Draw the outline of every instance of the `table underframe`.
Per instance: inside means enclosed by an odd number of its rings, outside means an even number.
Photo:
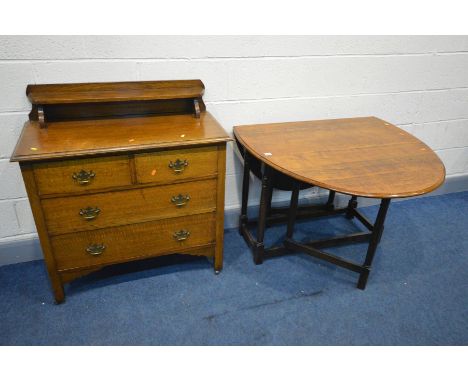
[[[366,286],[373,259],[384,230],[384,222],[391,199],[387,198],[381,199],[380,207],[375,222],[371,223],[367,217],[357,210],[357,196],[352,195],[346,208],[335,208],[334,204],[335,196],[335,191],[330,190],[327,202],[321,205],[303,206],[298,205],[300,182],[291,178],[291,198],[289,207],[281,208],[272,208],[271,203],[273,188],[271,180],[274,170],[262,161],[261,168],[261,180],[262,184],[258,219],[249,219],[247,213],[250,178],[249,155],[248,151],[244,149],[244,167],[242,191],[242,204],[239,222],[239,231],[253,252],[253,259],[255,264],[262,264],[264,259],[284,255],[289,253],[300,252],[358,273],[359,277],[357,287],[363,290]],[[303,219],[336,215],[343,214],[346,218],[351,219],[355,218],[361,222],[368,231],[307,242],[301,242],[294,240],[294,224],[299,219]],[[319,249],[321,248],[365,241],[369,242],[364,263],[360,264],[337,256]],[[264,239],[266,227],[272,224],[287,222],[285,241],[281,245],[265,248]],[[255,238],[250,228],[257,226],[257,234]]]

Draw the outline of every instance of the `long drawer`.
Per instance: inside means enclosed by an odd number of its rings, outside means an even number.
[[[139,257],[152,256],[169,252],[184,253],[187,248],[214,243],[215,239],[215,213],[207,213],[137,224],[56,236],[51,238],[51,243],[55,257],[57,270],[61,271],[71,269],[82,268],[108,264],[134,259]]]
[[[171,150],[135,155],[135,165],[137,181],[140,183],[170,183],[184,179],[192,179],[217,174],[217,146],[210,146],[208,147],[203,147],[178,150]]]
[[[109,192],[87,195],[45,199],[41,201],[49,233],[53,235],[143,222],[153,220],[194,214],[214,211],[216,207],[216,178],[207,180],[190,182],[122,191]]]
[[[55,162],[46,162],[34,165],[34,175],[38,189],[40,195],[68,193],[77,193],[90,190],[104,189],[119,186],[124,186],[132,184],[129,160],[127,156],[112,156],[111,157],[80,159]]]

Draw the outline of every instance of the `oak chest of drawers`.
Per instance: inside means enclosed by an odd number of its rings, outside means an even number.
[[[230,139],[214,118],[206,111],[202,98],[204,86],[200,80],[168,81],[47,85],[29,85],[26,91],[33,106],[11,160],[19,162],[26,187],[56,301],[61,303],[64,299],[63,284],[108,265],[156,256],[178,253],[212,257],[216,273],[221,270],[223,261],[224,188],[226,144]]]

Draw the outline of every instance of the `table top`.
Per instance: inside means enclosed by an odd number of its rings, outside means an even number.
[[[49,122],[47,128],[40,128],[38,121],[30,121],[25,124],[20,138],[10,161],[34,161],[125,152],[136,152],[153,149],[190,146],[195,145],[212,144],[232,140],[209,112],[202,112],[199,119],[190,114],[182,115],[169,115],[103,119],[59,122]]]
[[[365,197],[382,198],[409,197],[431,192],[442,184],[445,178],[445,167],[433,150],[412,135],[393,125],[375,117],[356,118],[310,121],[238,126],[234,127],[234,135],[250,154],[277,170],[298,180],[341,193]]]

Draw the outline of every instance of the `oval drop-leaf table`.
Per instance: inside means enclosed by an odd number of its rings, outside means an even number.
[[[410,134],[391,124],[375,117],[354,118],[239,126],[234,127],[234,134],[244,159],[244,170],[240,232],[253,250],[255,264],[261,264],[264,258],[295,251],[301,252],[359,273],[358,288],[365,289],[373,258],[382,234],[384,221],[391,199],[421,195],[432,191],[441,185],[445,178],[445,168],[438,156],[425,144]],[[297,218],[333,215],[343,213],[350,219],[355,217],[370,231],[306,243],[302,243],[293,239],[293,228]],[[369,247],[363,264],[352,262],[320,250],[319,248],[368,240]],[[262,188],[258,220],[247,219],[250,167],[261,164]],[[289,209],[271,208],[272,180],[280,175],[289,179],[292,193]],[[321,187],[330,191],[326,205],[298,207],[299,190],[304,188],[304,184]],[[286,237],[282,246],[264,249],[264,234],[267,223],[288,221]],[[357,197],[377,198],[381,200],[379,211],[374,225],[357,209]],[[333,205],[336,191],[351,196],[347,207],[338,209]],[[248,228],[253,224],[257,224],[257,239]]]

